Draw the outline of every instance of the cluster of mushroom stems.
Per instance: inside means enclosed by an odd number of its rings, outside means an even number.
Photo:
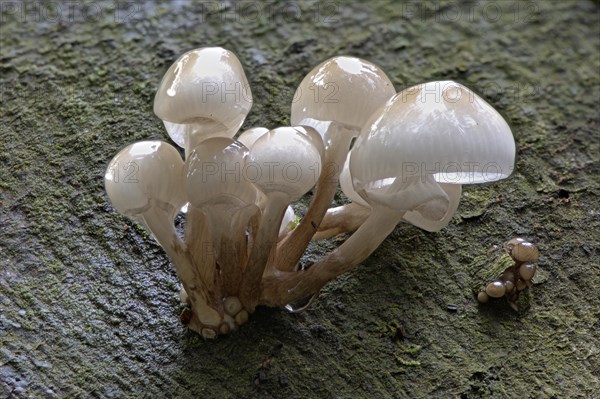
[[[486,183],[506,178],[512,173],[516,147],[509,125],[495,109],[468,88],[453,81],[428,82],[397,92],[387,75],[374,64],[355,57],[337,56],[318,65],[301,81],[291,106],[290,126],[270,128],[256,127],[239,132],[253,102],[247,79],[238,58],[228,50],[216,47],[195,49],[182,55],[166,72],[154,99],[154,112],[162,121],[172,141],[183,149],[183,157],[175,147],[163,141],[141,141],[125,147],[110,161],[105,176],[105,187],[114,209],[142,224],[166,251],[182,284],[182,297],[190,308],[184,319],[190,328],[209,338],[228,333],[247,321],[258,305],[283,306],[316,294],[329,281],[364,261],[402,221],[429,231],[438,231],[449,223],[459,204],[462,184]],[[352,233],[346,241],[307,269],[300,266],[300,260],[311,240],[322,240],[344,233]],[[312,190],[311,205],[301,218],[294,215],[293,203]],[[330,207],[339,186],[350,202],[342,206]],[[183,234],[177,231],[173,220],[183,213],[186,221]]]
[[[503,249],[510,257],[514,263],[505,269],[500,277],[488,283],[483,290],[478,292],[477,298],[480,303],[487,303],[492,298],[499,298],[506,297],[509,305],[516,311],[518,311],[517,301],[521,292],[533,284],[532,280],[537,270],[537,264],[539,257],[539,250],[536,245],[521,238],[513,238],[504,244]]]

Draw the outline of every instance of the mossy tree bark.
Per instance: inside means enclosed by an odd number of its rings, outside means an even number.
[[[205,2],[0,2],[0,392],[7,397],[145,397],[275,398],[592,397],[600,392],[599,373],[599,161],[600,35],[598,2],[405,2],[382,0],[370,3],[329,1],[269,3]],[[207,342],[178,324],[178,282],[165,254],[144,231],[112,210],[103,189],[103,173],[109,159],[123,146],[139,139],[167,139],[160,121],[152,114],[153,94],[163,74],[178,55],[194,47],[219,45],[238,53],[252,86],[255,105],[244,127],[286,125],[294,89],[313,66],[332,55],[349,54],[368,59],[385,69],[398,89],[429,80],[455,79],[474,89],[502,112],[513,128],[520,154],[513,178],[495,185],[466,187],[458,213],[448,227],[436,235],[402,224],[359,269],[327,285],[314,305],[306,313],[286,314],[283,310],[259,308],[246,326],[230,336]],[[541,246],[541,280],[532,289],[529,308],[517,314],[504,303],[479,307],[471,290],[489,248],[515,236],[525,236]],[[334,240],[310,248],[303,261],[312,262],[341,242]]]

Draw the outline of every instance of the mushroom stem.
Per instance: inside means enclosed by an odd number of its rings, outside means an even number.
[[[203,141],[209,138],[222,136],[226,136],[226,128],[221,124],[213,120],[206,118],[195,118],[188,123],[180,124],[176,124],[168,122],[164,122],[165,126],[170,133],[175,133],[184,137],[184,145],[185,159],[188,159],[193,149]]]
[[[186,255],[186,250],[185,245],[181,239],[177,236],[171,216],[173,212],[163,209],[153,201],[153,203],[149,208],[137,217],[138,219],[154,237],[159,244],[163,247],[173,262],[178,273],[185,274],[184,265],[187,265],[189,260]]]
[[[385,207],[376,207],[366,220],[350,238],[320,261],[309,268],[298,272],[280,272],[273,275],[265,276],[262,283],[263,287],[260,299],[260,304],[270,306],[283,306],[289,303],[308,296],[318,291],[330,280],[337,276],[350,270],[369,256],[395,228],[402,218],[405,212],[393,210]]]
[[[220,309],[220,298],[222,298],[222,288],[221,276],[216,273],[216,255],[208,217],[200,209],[190,206],[186,220],[186,227],[185,236],[194,270],[205,285],[208,296],[209,303],[216,309]]]
[[[232,252],[235,248],[232,242],[231,227],[233,216],[235,210],[230,206],[223,204],[208,206],[206,212],[209,222],[214,254],[216,259],[217,273],[224,284],[225,279],[231,280],[231,273],[235,274],[235,270],[232,264],[234,256]]]
[[[317,232],[312,238],[312,240],[320,240],[330,238],[342,233],[355,232],[365,221],[371,212],[371,209],[357,203],[350,203],[345,205],[329,209],[325,215],[319,227]]]
[[[220,223],[225,224],[229,222],[230,226],[227,230],[227,234],[222,237],[220,251],[219,263],[221,270],[223,285],[224,296],[237,295],[239,290],[242,279],[244,267],[248,259],[247,248],[246,229],[251,219],[259,210],[254,204],[237,209],[234,213],[230,221],[221,218]]]
[[[310,206],[306,214],[302,219],[298,226],[279,243],[276,255],[276,264],[278,269],[282,271],[289,271],[293,270],[304,252],[308,244],[317,231],[332,201],[337,189],[339,177],[353,136],[353,132],[339,124],[332,123],[326,137],[329,137],[323,163],[323,169],[316,184],[314,196]]]
[[[289,195],[279,192],[272,192],[267,195],[267,199],[260,223],[242,280],[241,289],[239,297],[247,310],[252,313],[258,302],[261,289],[261,281],[266,266],[272,252],[277,242],[280,225],[289,202]]]
[[[154,236],[158,242],[164,249],[174,265],[178,277],[182,283],[191,303],[193,314],[190,326],[198,331],[203,327],[199,326],[194,328],[197,324],[206,325],[218,325],[221,319],[220,313],[209,305],[211,296],[207,282],[202,279],[198,272],[198,269],[193,267],[192,260],[186,246],[177,235],[171,218],[172,212],[166,211],[156,206],[152,206],[149,210],[145,211],[139,218],[140,220]]]

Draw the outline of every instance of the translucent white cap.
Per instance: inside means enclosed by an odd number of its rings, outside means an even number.
[[[123,148],[110,162],[105,173],[105,188],[112,204],[119,213],[132,217],[140,214],[150,208],[152,199],[159,205],[171,207],[170,211],[177,211],[184,205],[183,180],[183,161],[179,153],[172,145],[159,141],[140,141]]]
[[[405,221],[427,231],[434,232],[438,231],[448,225],[457,209],[459,204],[462,190],[462,185],[456,184],[438,183],[439,187],[445,192],[449,200],[447,208],[441,218],[437,206],[431,207],[427,204],[422,205],[416,210],[409,210],[404,214],[403,219]],[[345,195],[353,202],[366,207],[371,207],[353,188],[349,167],[350,151],[347,158],[340,176],[340,186]]]
[[[362,185],[381,180],[398,177],[408,178],[418,176],[432,175],[437,182],[456,184],[484,183],[506,178],[513,172],[515,156],[515,143],[509,126],[497,111],[472,91],[460,84],[450,81],[437,81],[415,86],[398,93],[377,112],[361,133],[354,146],[350,163],[353,180],[358,176],[353,170],[368,170],[360,173],[370,181],[361,181]]]
[[[255,127],[246,130],[240,134],[240,136],[236,139],[243,144],[248,148],[251,149],[254,144],[258,138],[269,131],[269,129],[262,127]]]
[[[407,222],[426,231],[433,232],[439,231],[448,225],[458,208],[462,191],[462,186],[457,184],[438,183],[441,189],[445,192],[448,197],[449,201],[444,213],[441,217],[436,208],[430,208],[427,203],[416,210],[406,212],[403,217],[403,221]]]
[[[257,189],[244,178],[244,164],[249,152],[243,144],[228,138],[218,137],[205,140],[193,149],[185,163],[185,187],[189,201],[193,206],[198,207],[214,203],[229,203],[240,206],[257,203],[258,195]]]
[[[321,157],[324,150],[320,135],[313,129],[309,127],[280,127],[263,134],[253,145],[246,162],[247,177],[262,191],[266,194],[273,192],[278,192],[287,194],[291,200],[298,198],[312,188],[318,179],[321,167]]]
[[[395,94],[394,86],[384,72],[373,64],[356,57],[338,56],[327,60],[315,67],[301,82],[294,97],[291,112],[291,125],[300,125],[302,120],[311,119],[317,121],[335,121],[343,124],[359,132],[373,113]],[[309,125],[318,130],[318,126]]]
[[[161,82],[154,100],[154,113],[165,122],[165,126],[174,142],[183,147],[185,145],[186,135],[193,131],[206,132],[206,138],[216,136],[233,137],[243,123],[252,105],[252,97],[248,82],[239,60],[231,51],[218,47],[207,47],[189,51],[184,54],[168,69]]]

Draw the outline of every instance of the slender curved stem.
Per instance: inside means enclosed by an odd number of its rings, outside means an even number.
[[[372,212],[367,219],[350,238],[320,261],[309,268],[298,272],[280,272],[276,274],[267,276],[263,280],[263,289],[259,304],[270,306],[281,306],[315,293],[327,282],[337,276],[350,270],[369,256],[394,229],[405,213],[377,206]]]
[[[239,298],[249,312],[253,312],[259,298],[261,289],[261,280],[268,261],[277,241],[280,225],[289,202],[289,198],[286,194],[275,192],[271,192],[267,197],[266,203],[251,253],[243,276]]]
[[[211,235],[207,216],[201,210],[190,205],[188,211],[186,218],[186,223],[185,238],[192,261],[198,273],[205,284],[212,286],[216,286],[215,275],[215,257]]]
[[[216,251],[213,236],[208,217],[198,208],[190,207],[186,220],[186,230],[185,235],[195,272],[200,280],[205,286],[207,304],[219,314],[222,320],[224,313],[222,300],[223,296],[223,291],[222,276],[217,272],[216,265]]]
[[[229,204],[216,204],[203,208],[207,218],[210,231],[210,235],[208,239],[210,243],[209,248],[215,259],[214,276],[215,284],[220,287],[219,294],[221,298],[224,297],[226,292],[234,291],[241,277],[241,272],[238,261],[236,244],[233,229],[233,221],[236,209]]]
[[[192,308],[194,312],[194,320],[189,324],[192,329],[197,323],[207,325],[218,325],[221,319],[221,314],[210,305],[210,289],[209,282],[204,281],[196,268],[185,243],[177,236],[171,216],[173,212],[168,212],[156,206],[152,206],[149,210],[143,213],[140,218],[141,221],[154,236],[157,241],[164,249],[175,267],[176,273],[183,285],[192,304]],[[198,331],[202,327],[196,327]]]
[[[355,203],[352,203],[329,209],[325,215],[319,227],[317,232],[312,238],[312,240],[320,240],[330,238],[342,233],[354,232],[362,225],[371,213],[371,209],[362,205]]]
[[[218,262],[220,266],[223,286],[223,293],[224,297],[238,294],[243,275],[244,265],[248,262],[246,231],[249,221],[255,213],[259,211],[258,207],[252,204],[238,209],[234,211],[230,211],[231,214],[216,221],[222,225],[226,225],[226,233],[221,237]]]
[[[193,149],[203,141],[209,138],[222,136],[223,137],[232,137],[234,134],[228,134],[227,129],[221,124],[212,119],[206,118],[196,118],[189,123],[177,125],[173,123],[173,126],[183,130],[184,141],[185,159],[189,159],[188,158]]]
[[[323,168],[316,185],[316,190],[311,204],[308,211],[299,224],[290,234],[280,242],[277,248],[276,259],[277,268],[282,271],[290,271],[294,269],[313,236],[317,231],[321,222],[333,200],[338,185],[338,181],[353,135],[343,127],[336,125],[337,132],[331,132],[329,136],[332,143],[328,147],[323,162]]]

